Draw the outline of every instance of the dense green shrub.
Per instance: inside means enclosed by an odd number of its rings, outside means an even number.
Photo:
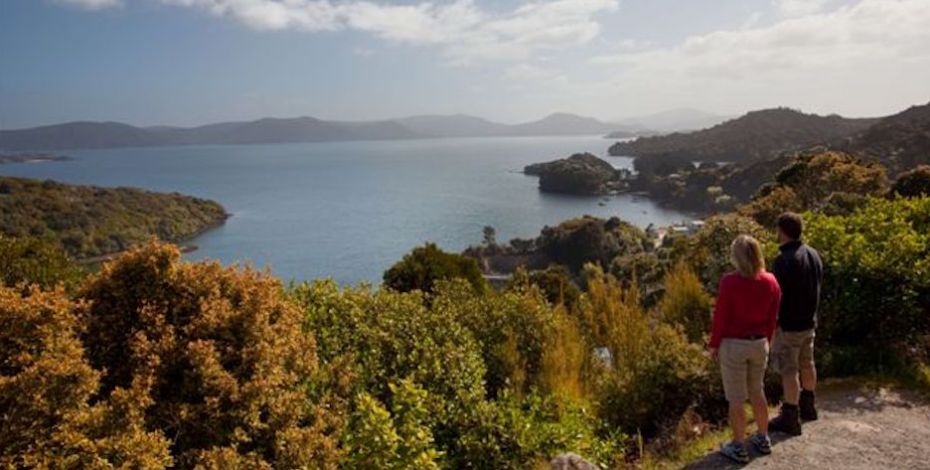
[[[397,384],[390,384],[391,400],[390,411],[374,397],[366,393],[360,394],[357,400],[357,406],[351,417],[345,438],[348,451],[346,463],[349,468],[377,470],[393,468],[406,469],[439,470],[442,453],[435,449],[431,430],[429,426],[428,393],[409,380],[404,380]]]
[[[61,285],[68,289],[75,287],[81,276],[81,270],[55,242],[33,238],[11,238],[0,235],[0,285],[14,286],[21,283],[36,284],[46,289]]]
[[[180,467],[199,465],[215,468],[231,466],[334,467],[339,456],[329,427],[338,417],[321,414],[306,398],[306,384],[318,367],[314,339],[302,332],[303,312],[283,299],[280,281],[249,269],[225,268],[214,262],[184,263],[176,247],[153,243],[131,251],[105,266],[80,289],[80,297],[88,302],[86,331],[82,335],[91,365],[108,373],[102,379],[104,393],[123,388],[144,392],[149,401],[144,410],[144,429],[160,430],[172,439],[172,453]]]
[[[455,406],[466,406],[483,398],[485,391],[482,384],[485,371],[478,344],[467,329],[460,324],[454,312],[446,308],[427,305],[421,292],[401,293],[389,290],[370,291],[364,288],[341,289],[331,281],[319,281],[298,286],[291,295],[303,311],[306,330],[315,335],[318,354],[323,361],[347,360],[353,373],[357,392],[368,392],[383,403],[389,402],[390,395],[389,384],[408,379],[429,393],[431,414],[438,419]]]
[[[477,291],[483,291],[487,288],[486,283],[475,259],[452,253],[445,252],[432,243],[428,243],[421,247],[417,247],[386,271],[383,277],[385,286],[403,292],[418,290],[425,292],[431,292],[437,281],[459,278],[466,279]]]
[[[881,360],[873,351],[887,349],[930,333],[930,220],[930,198],[910,199],[890,199],[872,198],[861,208],[846,216],[832,216],[816,213],[805,213],[807,241],[822,253],[825,263],[825,276],[818,335],[832,345],[853,347],[860,350],[869,350],[872,360]],[[870,367],[866,362],[861,367]],[[836,360],[843,362],[839,355]]]
[[[573,451],[601,464],[605,468],[616,468],[623,462],[626,439],[619,431],[598,433],[600,426],[596,417],[586,408],[558,401],[537,393],[532,393],[521,397],[510,393],[505,393],[495,401],[487,401],[471,410],[463,410],[465,414],[458,419],[458,425],[461,435],[455,442],[453,456],[449,463],[451,468],[500,469],[525,469],[540,466],[559,453]]]

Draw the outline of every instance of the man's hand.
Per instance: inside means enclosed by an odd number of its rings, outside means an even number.
[[[717,362],[719,359],[719,348],[710,348],[709,351],[710,356],[713,361]]]

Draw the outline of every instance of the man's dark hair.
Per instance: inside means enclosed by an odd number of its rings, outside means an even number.
[[[800,239],[802,232],[802,224],[803,226],[802,218],[798,214],[791,212],[785,212],[778,217],[777,222],[777,226],[785,235],[794,240]]]

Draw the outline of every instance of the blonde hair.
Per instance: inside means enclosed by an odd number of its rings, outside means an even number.
[[[765,269],[765,263],[759,242],[750,235],[740,235],[732,242],[730,251],[731,261],[733,265],[740,274],[745,277],[754,277]]]

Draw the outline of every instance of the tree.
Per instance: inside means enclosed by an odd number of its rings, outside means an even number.
[[[901,174],[894,183],[891,189],[891,193],[906,197],[917,197],[930,196],[930,165],[921,165]]]
[[[34,284],[46,289],[61,285],[68,289],[74,287],[80,278],[80,270],[58,244],[54,242],[33,238],[11,238],[0,235],[0,285],[14,286],[21,283]]]
[[[132,250],[106,265],[83,286],[78,295],[87,302],[87,329],[82,335],[91,365],[108,373],[102,380],[103,393],[124,389],[138,390],[148,398],[144,413],[144,429],[158,430],[172,437],[172,451],[179,466],[187,468],[200,465],[210,468],[233,466],[293,468],[306,466],[334,468],[339,454],[328,431],[339,416],[321,415],[305,393],[318,366],[314,338],[303,333],[303,313],[283,298],[280,281],[251,269],[225,268],[214,262],[185,263],[176,247],[153,242]]]
[[[169,442],[161,432],[146,430],[143,421],[144,409],[151,402],[135,385],[115,390],[109,394],[98,395],[100,373],[92,368],[85,358],[83,348],[77,336],[80,330],[80,306],[68,300],[61,290],[43,292],[34,287],[24,292],[0,286],[0,410],[0,466],[7,468],[127,468],[156,469],[170,466]]]
[[[489,226],[484,226],[483,231],[483,241],[485,245],[489,247],[497,245],[496,238],[496,231],[493,226]]]
[[[401,292],[408,292],[414,290],[418,290],[431,293],[437,281],[459,278],[466,279],[476,291],[484,291],[487,287],[486,283],[475,259],[456,254],[445,252],[432,243],[414,249],[385,272],[383,277],[385,286]]]
[[[711,319],[711,312],[714,301],[706,292],[700,280],[687,264],[679,262],[667,273],[664,281],[665,291],[659,304],[659,309],[665,321],[682,327],[689,341],[696,343],[702,343],[703,336],[710,331]]]

